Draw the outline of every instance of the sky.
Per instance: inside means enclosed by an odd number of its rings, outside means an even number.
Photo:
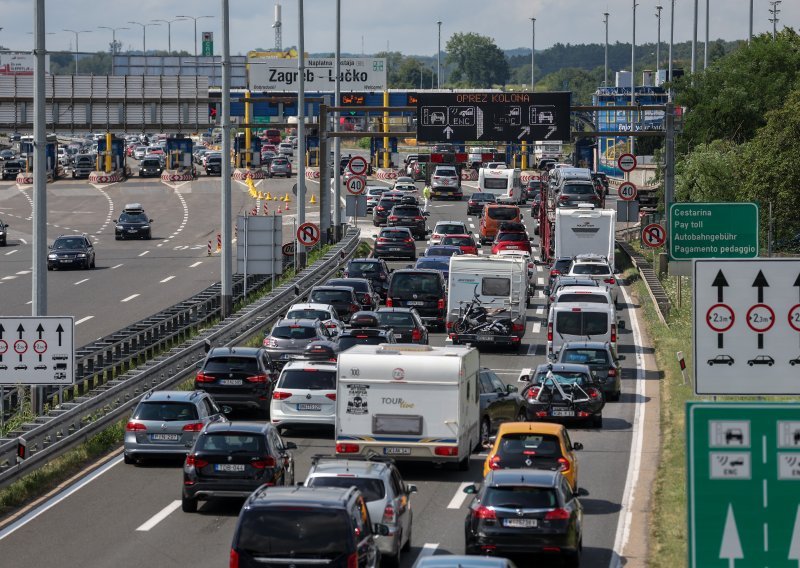
[[[556,43],[602,43],[604,39],[603,12],[609,12],[609,42],[631,42],[633,0],[341,0],[341,48],[343,53],[370,54],[388,49],[408,55],[435,55],[437,48],[437,21],[442,20],[442,49],[452,34],[474,32],[491,37],[501,49],[530,48],[532,37],[531,16],[536,18],[536,50],[544,49]],[[62,30],[91,31],[80,35],[79,45],[81,53],[108,50],[112,32],[97,26],[132,28],[116,32],[124,50],[142,48],[142,28],[128,21],[150,22],[155,19],[172,20],[178,15],[214,16],[197,22],[198,37],[202,31],[213,31],[216,55],[221,52],[221,0],[46,0],[46,49],[53,51],[74,50],[74,34]],[[237,55],[258,47],[271,48],[274,44],[273,20],[276,0],[229,0],[231,53]],[[33,44],[33,0],[0,0],[0,44],[14,50],[29,51]],[[335,48],[335,0],[304,0],[305,50],[310,53],[333,52]],[[708,0],[710,4],[710,37],[731,40],[745,38],[748,32],[749,0]],[[636,43],[657,41],[656,5],[663,4],[661,36],[665,44],[669,38],[671,0],[637,0]],[[699,3],[698,42],[705,38],[705,12],[706,0],[675,0],[674,39],[678,42],[690,40],[692,35],[694,1]],[[298,0],[279,0],[282,7],[283,48],[296,45],[298,37]],[[172,49],[194,52],[193,22],[189,20],[171,24]],[[800,29],[800,1],[784,0],[779,7],[779,30],[784,25]],[[754,0],[754,33],[772,31],[769,0]],[[167,25],[147,27],[147,49],[167,49]]]

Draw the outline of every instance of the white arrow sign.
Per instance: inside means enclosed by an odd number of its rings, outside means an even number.
[[[447,126],[443,131],[446,135],[448,140],[450,139],[452,132],[453,134],[453,129],[449,126]]]
[[[526,126],[526,127],[523,128],[518,136],[518,139],[522,139],[525,136],[530,133],[530,128]]]
[[[721,559],[727,559],[729,562],[729,568],[735,568],[735,560],[744,558],[740,540],[732,507],[729,503],[723,534],[719,557]]]
[[[546,139],[547,139],[553,134],[556,132],[557,128],[556,126],[549,126],[548,129],[548,133],[543,137]]]
[[[798,506],[797,512],[792,533],[788,557],[789,560],[794,560],[798,562],[798,567],[800,567],[800,506]]]

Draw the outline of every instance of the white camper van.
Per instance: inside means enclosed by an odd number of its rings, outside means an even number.
[[[335,433],[337,456],[375,454],[401,460],[414,460],[438,463],[456,462],[462,470],[468,470],[470,454],[479,442],[479,391],[478,387],[479,355],[476,349],[469,347],[440,347],[404,344],[383,344],[378,346],[358,345],[340,354],[338,359]]]
[[[610,266],[614,267],[616,211],[612,209],[599,209],[583,207],[573,209],[556,209],[555,216],[555,258],[572,257],[582,254],[595,254],[606,258]]]
[[[590,341],[609,342],[616,350],[617,346],[617,330],[625,327],[623,320],[616,321],[616,311],[613,304],[609,304],[589,302],[560,302],[551,305],[548,316],[547,333],[547,356],[556,355],[564,343],[572,341]]]
[[[478,181],[479,187],[478,191],[481,192],[495,194],[497,203],[509,203],[518,204],[522,202],[521,170],[518,168],[498,168],[494,169],[490,168],[481,168],[479,171],[479,177]]]

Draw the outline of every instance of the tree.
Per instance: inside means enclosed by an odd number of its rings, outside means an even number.
[[[590,71],[578,68],[565,68],[545,76],[536,81],[537,90],[550,91],[572,91],[572,104],[592,104],[592,95],[597,89],[602,82],[603,68],[600,67]]]
[[[505,85],[510,77],[510,72],[508,62],[504,54],[498,47],[491,38],[471,32],[469,33],[455,33],[446,43],[447,61],[455,65],[455,68],[451,75],[451,80],[456,83],[460,82],[468,87],[489,88],[495,85]]]
[[[708,144],[701,144],[676,164],[675,183],[677,201],[700,202],[722,202],[735,201],[741,192],[742,180],[740,170],[742,147],[730,141],[722,140],[715,140]]]
[[[411,58],[405,58],[399,66],[394,75],[394,81],[392,85],[395,88],[403,88],[416,89],[422,87],[427,87],[430,83],[433,70],[424,64],[417,58],[409,57]]]

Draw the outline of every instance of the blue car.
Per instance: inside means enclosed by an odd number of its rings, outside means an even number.
[[[429,256],[433,257],[437,256],[442,257],[449,257],[455,255],[459,255],[463,254],[461,247],[453,245],[430,245],[425,251],[424,256],[428,257]]]
[[[432,269],[440,271],[447,282],[449,275],[449,256],[425,256],[418,259],[414,268]]]

